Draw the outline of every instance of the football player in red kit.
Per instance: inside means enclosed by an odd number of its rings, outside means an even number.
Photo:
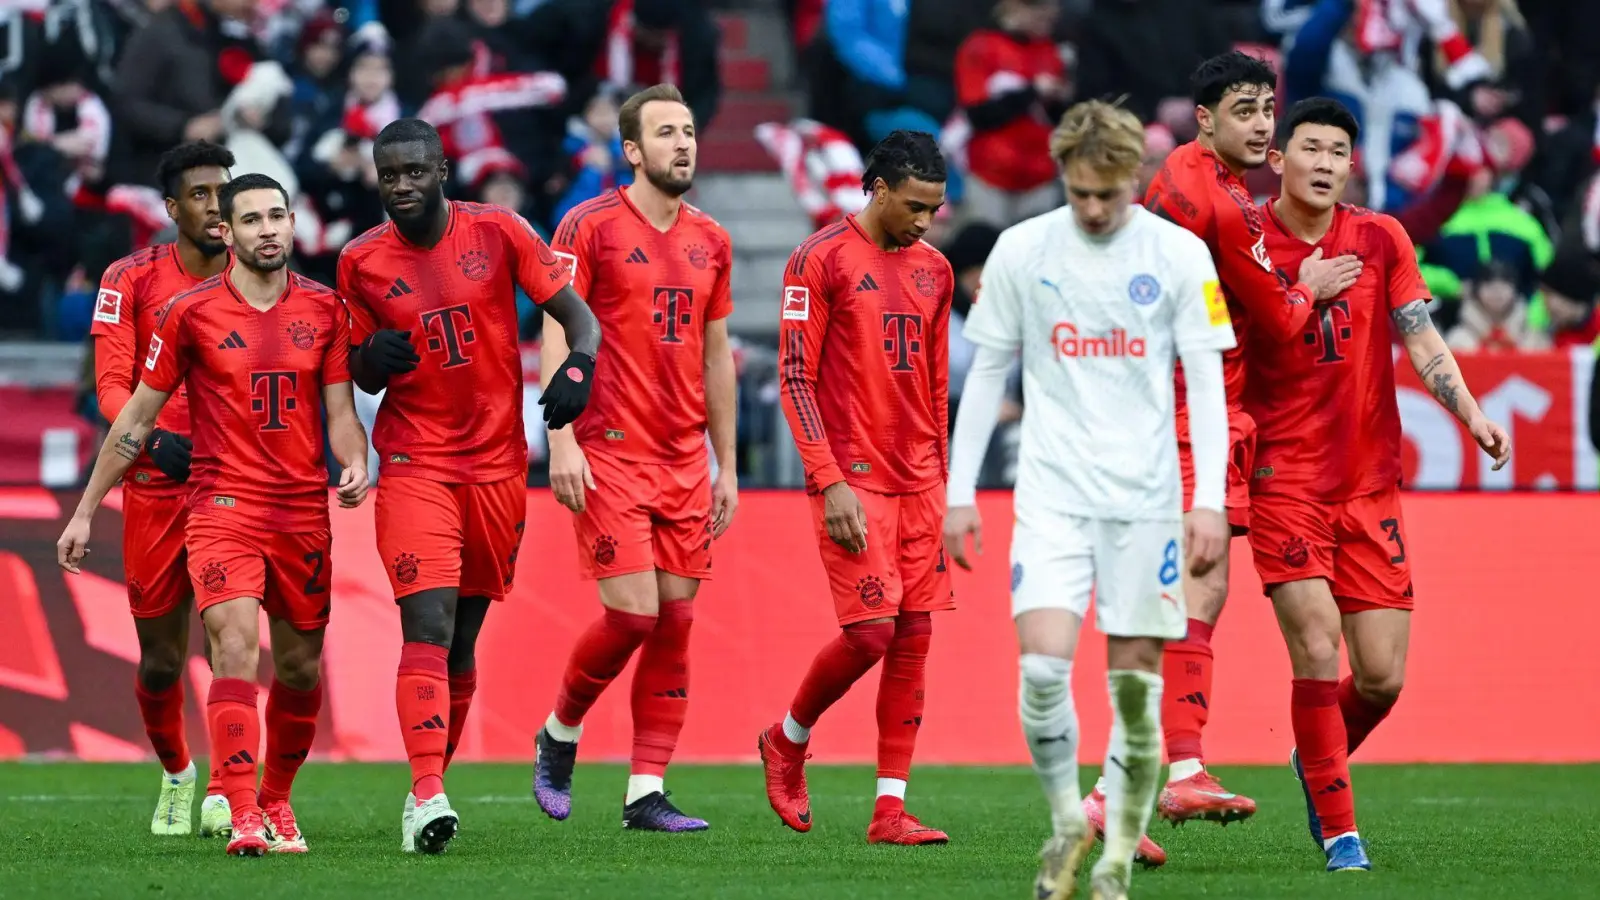
[[[455,834],[458,817],[444,793],[443,776],[465,725],[476,683],[475,642],[487,611],[513,584],[526,513],[527,448],[522,407],[523,377],[518,339],[517,288],[565,327],[572,347],[540,401],[552,428],[570,424],[587,402],[600,336],[595,317],[569,285],[570,273],[524,218],[503,207],[447,201],[442,190],[448,170],[438,132],[428,123],[410,117],[389,124],[372,146],[381,197],[391,220],[363,234],[341,251],[337,288],[351,310],[352,376],[364,392],[384,394],[373,430],[382,482],[376,501],[377,543],[399,605],[403,643],[397,675],[396,702],[413,783],[402,813],[402,850],[438,854]]]
[[[1498,470],[1510,457],[1510,439],[1479,408],[1427,310],[1431,295],[1418,269],[1414,247],[1402,226],[1390,216],[1340,203],[1360,131],[1354,116],[1335,100],[1314,98],[1295,104],[1271,164],[1282,177],[1282,195],[1262,207],[1267,254],[1287,281],[1311,258],[1356,255],[1367,263],[1357,283],[1330,301],[1258,317],[1245,358],[1249,369],[1243,403],[1259,428],[1251,491],[1253,516],[1250,542],[1256,567],[1273,605],[1292,663],[1291,723],[1297,747],[1290,761],[1305,792],[1309,828],[1331,871],[1370,869],[1366,848],[1357,831],[1348,757],[1388,714],[1402,689],[1414,594],[1400,495],[1402,432],[1395,385],[1392,333],[1397,330],[1411,364],[1436,401],[1464,424]],[[1340,641],[1347,644],[1351,675],[1340,680]]]
[[[589,300],[607,336],[607,351],[598,362],[589,409],[571,428],[551,431],[551,487],[557,499],[573,511],[582,573],[598,582],[603,615],[585,631],[572,651],[553,710],[538,734],[534,794],[544,812],[559,820],[570,814],[572,773],[584,715],[637,651],[631,702],[635,738],[622,819],[628,829],[673,832],[705,830],[709,823],[683,814],[665,794],[664,776],[688,710],[688,645],[696,592],[711,571],[711,543],[727,529],[737,505],[734,362],[725,319],[731,312],[731,239],[718,223],[681,199],[693,183],[697,151],[694,119],[677,88],[662,83],[630,97],[618,111],[623,147],[635,171],[634,182],[579,205],[562,219],[553,248],[572,263],[575,288]],[[547,381],[567,346],[560,325],[545,321],[541,363]],[[713,480],[707,450],[707,433],[720,470]]]
[[[181,389],[164,407],[147,441],[145,452],[131,468],[123,484],[123,556],[129,600],[141,652],[135,691],[146,733],[164,769],[161,792],[151,826],[154,834],[183,835],[191,833],[196,774],[186,736],[184,676],[188,650],[193,592],[188,575],[184,539],[188,510],[187,481],[192,450],[187,392]],[[226,269],[230,258],[222,237],[218,196],[235,161],[232,152],[220,145],[199,141],[178,145],[161,156],[156,175],[178,233],[174,243],[144,248],[112,264],[102,278],[92,322],[97,395],[102,416],[115,421],[141,380],[143,355],[156,331],[156,316],[168,300]],[[200,836],[228,835],[232,822],[213,759],[199,827]]]
[[[758,736],[769,802],[785,825],[804,833],[812,824],[804,767],[811,732],[820,716],[881,660],[882,671],[877,700],[878,744],[877,794],[867,842],[910,845],[946,843],[949,837],[907,813],[904,801],[916,736],[921,723],[934,612],[955,608],[942,540],[948,458],[948,328],[954,279],[950,264],[922,238],[945,199],[946,166],[934,139],[924,132],[895,131],[870,152],[862,182],[871,199],[863,210],[817,232],[795,250],[786,269],[781,306],[780,398],[804,464],[813,524],[841,631],[813,660],[785,716]]]

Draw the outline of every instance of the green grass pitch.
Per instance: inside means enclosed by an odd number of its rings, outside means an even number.
[[[548,821],[528,796],[529,765],[462,765],[451,769],[448,782],[463,830],[442,857],[402,856],[398,849],[399,809],[407,781],[403,766],[311,763],[296,784],[296,810],[312,849],[306,857],[227,858],[217,840],[153,837],[147,832],[158,780],[152,765],[0,764],[0,898],[386,898],[795,898],[1030,899],[1036,852],[1045,834],[1047,815],[1036,781],[1027,769],[919,768],[913,775],[910,809],[953,836],[946,847],[868,847],[864,841],[873,784],[871,769],[815,766],[810,773],[815,828],[804,836],[784,829],[766,806],[758,767],[675,766],[669,783],[684,810],[712,821],[711,832],[693,835],[638,834],[619,829],[624,770],[617,766],[580,765],[571,820]],[[1226,784],[1257,799],[1262,809],[1252,821],[1224,828],[1199,822],[1177,830],[1156,822],[1151,832],[1171,856],[1164,869],[1134,874],[1133,898],[1166,898],[1563,898],[1600,897],[1600,865],[1595,852],[1600,766],[1357,766],[1358,811],[1376,868],[1371,874],[1327,875],[1305,831],[1301,794],[1286,767],[1218,769]]]

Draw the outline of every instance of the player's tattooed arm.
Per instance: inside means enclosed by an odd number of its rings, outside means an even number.
[[[84,519],[91,518],[105,496],[127,471],[139,456],[154,426],[156,417],[171,394],[157,390],[146,383],[140,383],[112,425],[100,451],[88,484],[75,514]]]
[[[1457,361],[1432,322],[1425,301],[1416,300],[1396,309],[1390,314],[1400,332],[1412,365],[1422,383],[1439,404],[1462,422],[1470,425],[1483,414],[1466,386]]]
[[[1425,300],[1414,300],[1392,311],[1391,318],[1402,334],[1408,338],[1435,329]]]

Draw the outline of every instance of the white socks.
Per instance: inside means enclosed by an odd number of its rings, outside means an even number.
[[[811,728],[800,725],[793,717],[792,714],[786,713],[782,725],[782,729],[786,737],[795,744],[805,744],[810,738]]]
[[[1096,878],[1111,878],[1124,887],[1128,884],[1135,852],[1148,824],[1160,779],[1162,744],[1160,714],[1163,680],[1158,674],[1134,670],[1113,670],[1107,673],[1114,716],[1103,774],[1105,801],[1105,851],[1093,870]]]
[[[581,723],[576,726],[569,726],[562,723],[552,711],[547,720],[544,727],[551,738],[561,742],[574,743],[579,740],[583,727]]]
[[[662,776],[638,774],[631,774],[628,780],[625,804],[631,804],[652,793],[664,792],[664,781]]]
[[[907,788],[907,781],[900,779],[879,777],[876,782],[877,786],[876,797],[890,796],[904,801]]]
[[[164,772],[164,777],[174,783],[180,783],[193,782],[197,776],[197,770],[192,758],[186,768],[178,772]]]
[[[1072,662],[1058,657],[1036,654],[1023,654],[1020,659],[1019,715],[1036,770],[1051,808],[1055,834],[1081,835],[1087,826],[1081,806],[1082,795],[1079,783],[1078,760],[1079,726],[1070,686]]]
[[[1175,760],[1170,764],[1167,782],[1169,784],[1192,777],[1204,771],[1204,767],[1200,760],[1196,759]]]

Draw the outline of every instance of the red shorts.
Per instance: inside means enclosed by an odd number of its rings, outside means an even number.
[[[1255,565],[1268,595],[1276,585],[1313,578],[1326,578],[1343,614],[1378,608],[1411,610],[1414,605],[1412,578],[1405,542],[1399,489],[1394,488],[1336,503],[1321,503],[1287,495],[1258,493],[1253,497],[1251,544]]]
[[[708,579],[711,571],[711,484],[709,460],[703,459],[678,466],[623,460],[596,450],[584,450],[597,488],[585,491],[585,512],[574,515],[574,528],[578,545],[581,575],[592,580],[655,570],[693,579]]]
[[[1256,437],[1256,426],[1249,414],[1233,409],[1229,414],[1230,447],[1225,504],[1229,522],[1235,535],[1248,534],[1251,526],[1249,483],[1254,461]],[[1183,486],[1183,510],[1188,513],[1192,506],[1193,484],[1193,464],[1186,417],[1179,422],[1178,453]]]
[[[259,599],[269,616],[285,621],[298,630],[307,631],[327,627],[330,611],[331,533],[326,529],[297,533],[259,531],[206,516],[192,516],[188,522],[186,538],[190,577],[196,588],[197,606],[202,612],[211,606],[244,596]]]
[[[867,547],[861,554],[852,554],[830,539],[824,519],[825,501],[822,493],[811,494],[810,499],[816,534],[840,626],[871,619],[894,617],[898,611],[944,611],[956,608],[943,548],[942,531],[946,506],[945,487],[941,485],[915,494],[885,495],[853,488],[867,516]]]
[[[137,618],[156,618],[167,614],[187,602],[193,594],[188,570],[185,543],[185,527],[188,520],[188,499],[185,491],[156,491],[125,485],[123,492],[123,556],[129,603],[132,615]]]
[[[384,475],[376,495],[376,543],[397,599],[429,589],[457,588],[460,596],[479,596],[500,599],[511,589],[526,518],[526,475],[519,474],[501,481],[482,484],[450,484],[419,477]]]

